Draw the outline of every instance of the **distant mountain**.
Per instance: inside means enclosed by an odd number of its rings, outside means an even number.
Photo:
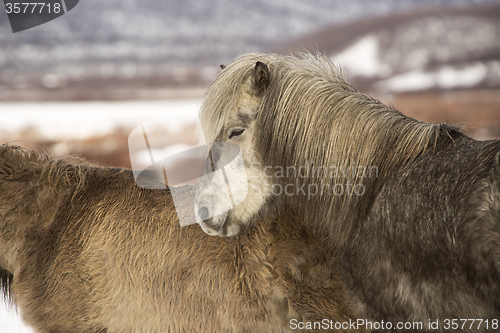
[[[431,90],[445,90],[478,87],[489,88],[500,87],[500,6],[489,6],[464,9],[434,9],[367,19],[340,25],[334,25],[284,44],[277,48],[278,52],[288,53],[306,50],[325,53],[341,65],[357,88],[371,91],[392,92],[401,92]]]
[[[396,13],[420,11],[425,8],[462,8],[483,3],[492,3],[492,0],[318,0],[312,1],[290,0],[243,0],[239,1],[221,0],[208,1],[196,0],[147,1],[132,0],[82,0],[71,12],[46,24],[20,33],[12,34],[5,12],[0,9],[0,99],[46,98],[51,99],[100,99],[148,96],[152,89],[167,87],[205,86],[217,74],[217,65],[227,63],[242,53],[274,50],[288,40],[295,39],[327,26],[345,24],[344,36],[362,37],[363,31],[369,32],[369,22],[382,21]],[[350,43],[347,38],[339,42],[318,40],[319,44],[331,50],[340,51]],[[397,67],[398,73],[413,58],[400,53]],[[126,93],[109,93],[109,89],[121,89],[127,87]],[[391,62],[396,55],[389,55],[381,61]],[[70,88],[72,92],[60,93]],[[494,1],[500,5],[500,0]]]

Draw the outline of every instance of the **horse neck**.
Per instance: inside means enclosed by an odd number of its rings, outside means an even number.
[[[298,152],[292,163],[298,167],[306,165],[314,173],[314,168],[326,167],[330,173],[328,174],[318,172],[301,180],[305,185],[306,192],[311,188],[319,193],[315,195],[307,194],[307,198],[296,196],[291,199],[296,207],[300,207],[309,221],[336,239],[336,244],[345,244],[366,216],[372,203],[380,189],[394,171],[407,165],[421,155],[433,149],[441,132],[448,130],[440,125],[426,124],[410,118],[381,104],[377,104],[375,109],[364,113],[342,115],[330,123],[323,140],[327,145],[321,145],[319,140],[306,143],[305,154],[300,157],[300,148],[291,154]],[[307,138],[302,138],[302,143],[307,142]]]

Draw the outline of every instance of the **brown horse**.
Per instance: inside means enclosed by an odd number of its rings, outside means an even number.
[[[232,238],[215,238],[207,236],[195,225],[181,228],[168,190],[147,190],[136,187],[131,170],[97,167],[76,158],[53,159],[16,146],[2,145],[0,150],[0,273],[4,289],[20,309],[23,320],[38,332],[275,332],[350,331],[349,320],[355,320],[355,309],[346,298],[341,284],[332,269],[336,264],[335,254],[301,225],[300,221],[290,210],[281,210],[273,219],[264,219],[246,235]],[[192,188],[178,188],[179,193]]]
[[[262,216],[281,207],[293,207],[307,222],[309,231],[323,233],[338,254],[341,280],[363,307],[362,317],[391,323],[393,330],[399,322],[411,321],[421,323],[414,330],[498,331],[500,327],[500,140],[482,142],[471,139],[454,127],[424,123],[411,118],[357,91],[347,83],[341,70],[325,57],[306,54],[300,57],[248,53],[225,68],[209,89],[202,104],[201,121],[207,142],[239,145],[246,166],[239,178],[233,171],[231,178],[240,192],[246,190],[238,179],[246,179],[247,198],[224,214],[211,214],[220,210],[221,203],[214,190],[218,185],[208,173],[198,186],[195,211],[204,231],[210,235],[229,236],[243,234],[247,227],[259,223]],[[224,168],[221,158],[225,152],[216,152],[211,162],[215,169]],[[478,320],[466,325],[460,319]]]

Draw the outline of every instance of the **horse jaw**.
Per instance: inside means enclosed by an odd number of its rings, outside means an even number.
[[[231,209],[212,217],[204,220],[200,215],[199,210],[200,206],[214,207],[218,207],[219,199],[212,195],[205,196],[206,199],[197,201],[196,205],[195,214],[199,225],[206,234],[213,236],[227,237],[236,236],[246,229],[251,224],[255,217],[261,210],[265,206],[266,202],[271,195],[271,186],[267,179],[258,179],[255,170],[247,169],[248,184],[248,194],[244,200]]]

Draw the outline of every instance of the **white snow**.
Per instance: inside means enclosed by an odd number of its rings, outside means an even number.
[[[373,35],[368,35],[358,40],[351,46],[346,49],[342,52],[334,55],[330,58],[336,62],[339,63],[344,70],[350,75],[355,76],[363,76],[368,77],[379,76],[386,76],[390,74],[390,68],[381,62],[379,56],[379,42],[377,37]]]
[[[486,78],[488,74],[488,70],[486,65],[481,63],[476,63],[463,68],[454,68],[450,66],[446,66],[434,71],[428,71],[416,70],[397,75],[382,81],[379,84],[382,89],[395,92],[410,91],[416,91],[434,88],[441,88],[446,89],[471,87],[478,84]]]
[[[13,131],[19,131],[29,126],[37,130],[44,138],[56,140],[60,139],[81,138],[97,135],[104,134],[119,126],[128,127],[135,127],[146,121],[167,113],[170,122],[158,125],[164,126],[172,131],[178,131],[183,125],[196,119],[201,102],[200,98],[191,100],[142,101],[126,102],[66,102],[34,103],[0,103],[0,133],[9,133]],[[0,141],[9,138],[7,137],[0,137]]]
[[[33,333],[33,330],[23,323],[19,315],[14,309],[8,308],[4,302],[0,300],[0,332],[5,333]]]
[[[487,69],[485,65],[481,63],[477,63],[461,69],[455,69],[451,66],[447,66],[441,69],[437,74],[437,83],[440,87],[444,88],[467,87],[474,86],[478,84],[485,79],[488,73]]]
[[[394,76],[391,78],[383,81],[378,84],[382,87],[382,89],[396,92],[405,91],[415,91],[428,89],[432,88],[435,82],[435,78],[433,73],[426,73],[419,70],[408,72]]]

